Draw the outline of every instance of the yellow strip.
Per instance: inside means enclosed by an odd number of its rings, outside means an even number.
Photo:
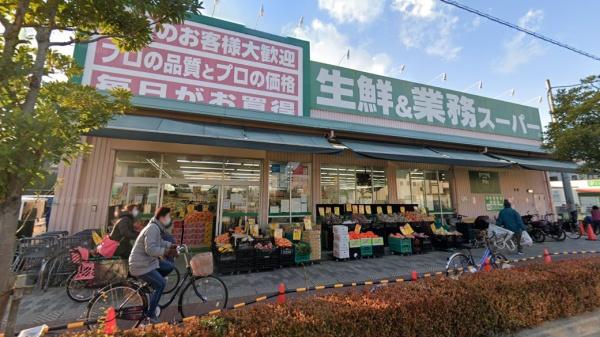
[[[398,284],[399,283],[404,282],[404,279],[403,278],[399,278],[395,280]]]
[[[354,282],[350,285],[353,287],[354,287],[358,284]]]
[[[302,292],[306,291],[306,288],[296,288],[296,292]]]
[[[167,322],[163,322],[155,324],[152,326],[158,328],[161,327],[167,326],[170,324]]]
[[[244,306],[247,304],[244,302],[240,302],[242,303],[235,304],[233,308],[236,309]]]
[[[215,309],[217,310],[213,310],[209,312],[209,315],[214,315],[219,313],[223,310],[219,309]]]
[[[321,290],[325,288],[325,286],[321,285],[317,286],[315,286],[315,290]]]
[[[336,285],[335,283],[334,288],[340,288],[344,286],[343,284],[339,283],[337,284]]]
[[[189,322],[195,320],[197,316],[189,316],[184,318],[181,320],[184,322]]]
[[[264,296],[256,298],[256,302],[258,302],[263,301],[267,299],[267,296]]]
[[[541,258],[544,256],[542,255],[537,255],[537,258]]]
[[[578,252],[577,251],[573,251],[572,254],[578,254]]]
[[[529,257],[529,260],[533,260],[537,258],[535,257]]]
[[[83,327],[85,322],[83,321],[78,321],[80,322],[76,322],[68,323],[67,325],[67,329],[72,329],[81,328]]]
[[[561,253],[557,252],[555,252],[551,255],[558,255]]]
[[[567,251],[563,251],[562,253],[563,255],[567,255],[570,253]]]
[[[580,252],[582,253],[580,254],[585,254],[588,252],[584,250]]]
[[[382,284],[387,284],[389,281],[386,279],[382,280],[381,279],[379,283]]]
[[[373,281],[366,281],[365,280],[364,285],[372,285],[373,283]]]
[[[436,272],[435,275],[440,276],[438,275],[443,275],[443,273],[441,272]]]
[[[590,253],[596,253],[596,251],[595,250],[591,250],[591,251],[588,252]]]
[[[431,277],[431,274],[430,273],[426,273],[422,276],[427,277]]]

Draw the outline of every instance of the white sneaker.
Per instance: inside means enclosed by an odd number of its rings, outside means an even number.
[[[524,253],[523,252],[519,252],[516,254],[520,255],[524,255]]]
[[[158,305],[155,310],[155,314],[153,315],[157,318],[160,317],[162,311],[160,307]]]

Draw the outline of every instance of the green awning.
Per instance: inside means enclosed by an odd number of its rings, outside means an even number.
[[[113,118],[105,127],[90,134],[94,136],[175,143],[235,147],[286,152],[337,153],[342,150],[332,146],[325,137],[260,129],[192,122],[155,117],[128,115],[121,115]]]
[[[550,159],[527,157],[519,157],[503,155],[489,154],[496,158],[509,161],[518,165],[526,169],[543,171],[562,172],[576,172],[578,168],[577,164],[572,162],[558,161]]]
[[[432,148],[433,151],[437,152],[443,156],[447,161],[445,161],[454,165],[464,166],[487,167],[492,167],[497,168],[504,167],[508,167],[513,165],[513,163],[504,160],[500,160],[479,152],[455,150]]]

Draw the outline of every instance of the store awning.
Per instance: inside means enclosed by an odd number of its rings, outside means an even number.
[[[517,157],[504,155],[490,154],[494,157],[512,162],[517,164],[522,167],[526,169],[543,171],[562,172],[575,172],[578,168],[577,164],[570,162],[558,161],[550,159],[525,157]]]
[[[175,143],[235,147],[276,151],[322,153],[337,153],[342,150],[334,147],[325,137],[313,135],[294,134],[272,130],[253,129],[233,126],[229,126],[174,120],[156,117],[123,115],[112,119],[107,126],[92,133],[93,136]]]
[[[356,153],[362,156],[378,159],[411,162],[443,164],[466,166],[491,167],[504,167],[511,166],[512,163],[487,156],[481,153],[455,150],[438,149],[436,148],[432,149],[424,147],[386,143],[350,140],[341,139],[340,142]]]

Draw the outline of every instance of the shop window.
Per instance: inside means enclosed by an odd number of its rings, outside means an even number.
[[[116,154],[116,160],[114,174],[115,177],[133,177],[156,178],[160,177],[161,167],[161,155],[157,153],[136,152],[128,151],[118,151]]]
[[[332,166],[324,165],[320,169],[321,175],[321,203],[325,203],[334,204],[339,203],[343,204],[348,203],[383,203],[387,202],[388,193],[386,176],[384,168]]]
[[[269,222],[301,222],[303,217],[311,214],[311,168],[310,164],[294,162],[269,162]]]
[[[144,184],[121,182],[117,182],[112,185],[109,213],[109,219],[114,220],[118,214],[117,211],[130,204],[135,204],[140,207],[141,215],[141,219],[150,219],[156,210],[158,203],[158,198],[159,184]]]
[[[413,170],[400,169],[396,171],[397,193],[397,198],[400,203],[407,203],[416,204],[425,209],[428,213],[442,218],[453,213],[451,195],[451,191],[449,175],[448,171],[424,170],[413,169]]]
[[[162,169],[163,178],[182,178],[187,180],[200,182],[205,181],[220,181],[224,180],[229,181],[247,181],[259,183],[260,179],[260,162],[255,160],[221,158],[217,157],[166,154],[163,156]]]

